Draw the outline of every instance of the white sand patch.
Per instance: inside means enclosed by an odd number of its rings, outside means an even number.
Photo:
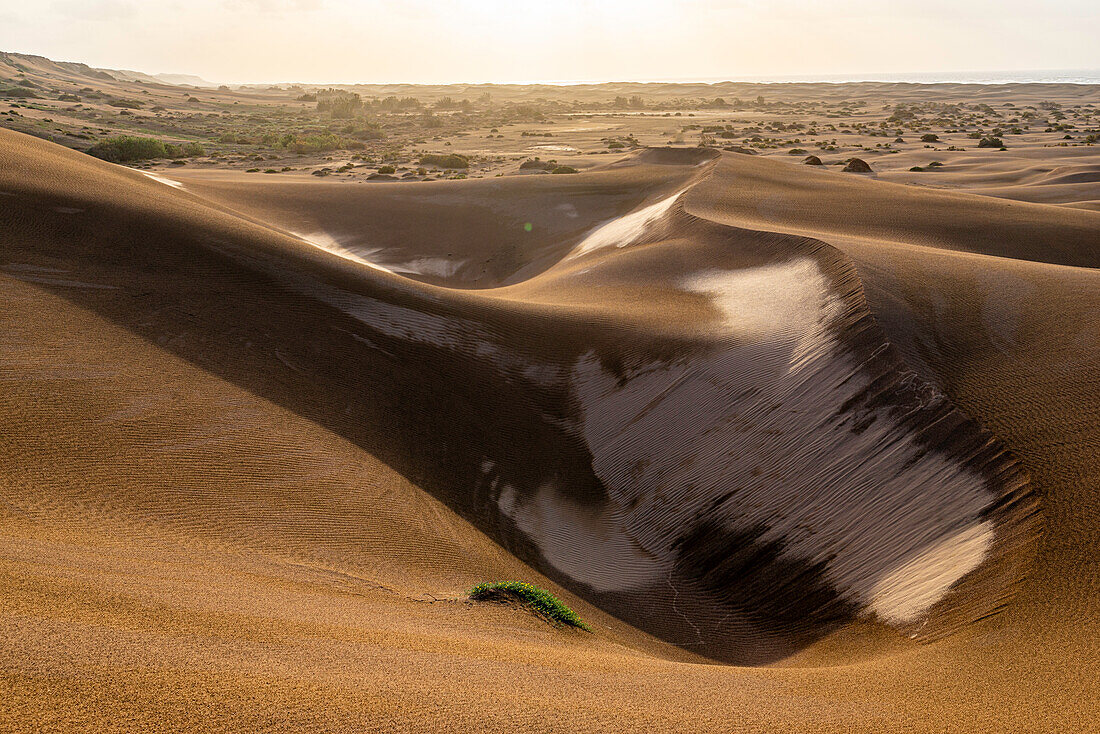
[[[410,260],[397,262],[386,262],[384,266],[392,272],[417,275],[426,275],[444,278],[453,277],[467,261],[444,258],[421,257]]]
[[[669,211],[684,191],[681,191],[654,204],[608,222],[598,227],[576,246],[567,259],[576,257],[606,247],[624,247],[638,240],[649,226]]]
[[[560,152],[576,152],[579,150],[573,146],[557,144],[546,144],[542,145],[527,146],[526,150],[530,150]]]
[[[392,273],[392,270],[365,259],[355,252],[345,247],[337,240],[326,232],[321,231],[308,234],[295,232],[288,232],[292,235],[314,246],[351,261],[359,263],[384,272]]]
[[[163,184],[179,189],[184,189],[184,185],[180,182],[171,179],[157,173],[146,171],[141,172],[148,177]]]
[[[667,572],[669,564],[652,557],[631,540],[629,534],[607,508],[594,508],[575,503],[552,487],[544,485],[531,497],[519,500],[513,487],[503,486],[497,501],[501,512],[513,519],[518,527],[537,545],[545,560],[558,570],[598,591],[607,592],[638,588],[657,581]]]
[[[870,592],[869,609],[886,622],[896,624],[912,622],[920,618],[926,610],[942,598],[956,581],[980,565],[993,542],[994,534],[991,523],[987,521],[967,528],[944,539],[918,554],[880,579]]]
[[[870,383],[845,347],[828,332],[832,321],[843,313],[843,305],[813,260],[799,259],[785,263],[723,273],[709,272],[687,280],[689,289],[711,294],[728,338],[681,359],[636,364],[623,375],[606,370],[594,352],[581,357],[573,367],[573,390],[583,408],[583,435],[593,456],[593,469],[611,496],[608,512],[649,557],[672,564],[677,540],[701,520],[717,523],[731,533],[757,534],[761,543],[779,542],[784,559],[821,565],[825,577],[842,597],[891,622],[915,620],[979,563],[984,552],[980,514],[992,498],[980,476],[937,453],[926,451],[888,410],[840,410]]]

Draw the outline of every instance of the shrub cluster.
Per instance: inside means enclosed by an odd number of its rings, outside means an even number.
[[[206,155],[202,145],[196,142],[187,142],[182,144],[164,143],[156,139],[133,136],[115,136],[98,141],[87,152],[91,155],[104,160],[117,163],[158,158],[184,158]]]
[[[419,160],[419,165],[428,166],[433,166],[446,169],[465,169],[469,167],[469,162],[467,158],[461,155],[452,153],[453,154],[425,154]]]
[[[329,89],[316,92],[317,112],[329,112],[333,118],[351,118],[362,106],[362,100],[359,94],[335,89]]]
[[[32,90],[19,87],[0,90],[0,95],[9,97],[26,98],[40,98],[38,94]]]

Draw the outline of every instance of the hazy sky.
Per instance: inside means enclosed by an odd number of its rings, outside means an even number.
[[[1100,0],[729,0],[561,0],[535,3],[518,0],[117,0],[0,0],[0,50],[36,53],[50,58],[149,72],[193,73],[216,82],[473,82],[477,81],[695,79],[933,71],[1100,68]]]

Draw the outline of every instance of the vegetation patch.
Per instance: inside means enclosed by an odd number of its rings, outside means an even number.
[[[518,602],[553,624],[558,624],[580,628],[586,631],[591,631],[590,627],[571,609],[549,592],[524,582],[506,581],[481,583],[469,590],[467,594],[472,601]]]
[[[182,144],[164,143],[156,139],[134,136],[115,136],[101,140],[87,150],[88,154],[107,161],[118,163],[159,158],[171,158],[175,159],[202,156],[206,154],[202,145],[196,142],[187,142]]]
[[[427,154],[422,156],[419,160],[419,165],[426,166],[433,166],[445,169],[464,169],[469,167],[469,161],[464,155],[453,154]]]
[[[160,141],[155,139],[133,136],[117,136],[100,140],[87,151],[91,155],[113,163],[166,157],[167,153],[164,144]]]

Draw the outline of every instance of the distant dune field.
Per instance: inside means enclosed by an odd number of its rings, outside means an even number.
[[[1089,168],[1011,175],[1014,185],[1063,187],[1057,201],[1003,191],[987,196],[706,148],[645,148],[576,175],[356,184],[192,168],[146,175],[28,136],[0,129],[0,692],[0,727],[14,730],[417,731],[428,729],[587,731],[1085,731],[1095,722],[1100,603],[1100,210]],[[466,588],[506,578],[551,588],[594,630],[557,629],[515,607],[467,602]],[[988,169],[963,188],[994,185]]]

